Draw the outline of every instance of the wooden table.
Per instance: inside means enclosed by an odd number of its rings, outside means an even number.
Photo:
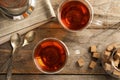
[[[41,26],[39,26],[36,30],[35,28],[36,33],[36,37],[34,41],[35,42],[33,42],[27,46],[23,47],[19,49],[18,53],[16,53],[14,58],[13,65],[13,77],[12,75],[13,80],[57,80],[101,80],[118,80],[106,74],[103,68],[102,68],[100,60],[97,61],[97,66],[93,69],[89,69],[88,66],[91,60],[92,60],[91,55],[92,54],[88,52],[89,47],[92,45],[97,45],[98,47],[98,52],[102,53],[107,45],[113,42],[120,42],[120,36],[119,38],[120,32],[115,29],[118,27],[120,27],[120,24],[114,25],[112,28],[112,25],[118,22],[120,22],[120,8],[119,10],[120,5],[120,1],[118,0],[89,0],[92,5],[93,5],[95,12],[95,18],[93,19],[103,21],[103,25],[101,26],[97,26],[93,24],[91,24],[88,28],[78,32],[74,33],[70,32],[66,30],[56,21],[52,21]],[[36,67],[33,61],[32,56],[33,50],[35,46],[38,42],[44,38],[48,38],[46,37],[52,37],[57,38],[63,41],[68,47],[70,54],[68,61],[65,67],[60,73],[51,75],[44,74],[39,71]],[[11,54],[11,51],[12,49],[9,42],[4,43],[6,44],[0,45],[0,67],[5,63]],[[81,68],[78,66],[77,61],[81,56],[85,61],[85,65]],[[53,4],[54,9],[56,10],[61,0],[51,0]],[[5,80],[6,75],[6,71],[2,72],[0,72],[0,80]]]

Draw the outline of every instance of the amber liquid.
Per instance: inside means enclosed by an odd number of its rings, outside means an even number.
[[[89,10],[86,6],[86,5],[79,1],[70,1],[66,3],[62,6],[61,15],[61,19],[63,23],[68,29],[75,30],[80,30],[84,28],[85,28],[88,23],[90,18],[90,14]]]
[[[55,40],[49,39],[51,40],[46,40],[39,44],[36,48],[34,54],[34,59],[38,67],[42,69],[43,71],[48,72],[54,72],[60,70],[65,64],[67,56],[66,51],[66,50],[63,44],[62,44],[56,40]]]

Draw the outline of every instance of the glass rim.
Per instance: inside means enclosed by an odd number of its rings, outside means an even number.
[[[43,73],[48,74],[53,74],[58,73],[63,70],[68,60],[69,52],[68,48],[64,42],[56,38],[48,37],[50,38],[45,38],[39,41],[35,46],[33,50],[32,58],[36,67],[37,67],[37,69]],[[61,43],[64,48],[66,52],[66,59],[64,64],[59,70],[55,71],[52,72],[51,70],[51,72],[42,70],[43,69],[39,66],[34,57],[34,54],[35,50],[39,44],[40,44],[44,41],[47,40],[54,40],[60,43],[60,45]]]
[[[57,16],[58,20],[61,25],[62,27],[63,25],[63,28],[71,32],[77,32],[82,30],[86,28],[92,23],[93,19],[94,11],[92,6],[89,1],[85,0],[65,0],[61,2],[57,9]],[[86,6],[88,9],[90,13],[90,17],[88,22],[86,26],[84,28],[76,30],[70,29],[65,26],[61,19],[61,18],[60,14],[61,16],[60,10],[61,12],[61,7],[68,2],[70,1],[78,1],[82,2],[85,6],[86,4]]]
[[[118,48],[117,48],[112,52],[111,59],[111,63],[114,69],[120,72],[120,68],[119,70],[115,65],[113,57],[115,53],[117,50],[118,49],[120,49],[120,47]]]
[[[26,18],[31,15],[35,8],[36,4],[36,0],[29,0],[28,5],[29,3],[29,5],[25,11],[17,15],[14,15],[10,13],[5,12],[3,9],[0,9],[2,15],[7,18],[14,20],[22,20]],[[15,9],[15,8],[14,7],[14,9]],[[27,16],[24,16],[25,15]]]
[[[113,59],[114,61],[114,54],[117,50],[118,49],[120,48],[118,45],[120,45],[120,43],[118,42],[113,42],[111,43],[106,45],[106,46],[113,45],[114,45],[113,50],[111,52],[109,51],[111,53],[109,57],[107,59],[104,55],[104,52],[107,51],[107,48],[105,48],[103,53],[101,55],[101,60],[102,66],[105,72],[111,76],[115,78],[120,78],[120,76],[112,74],[115,69],[116,71],[120,72],[120,68],[119,70],[115,65]],[[105,63],[107,63],[111,66],[110,69],[112,70],[106,70]],[[103,61],[106,60],[108,61]]]

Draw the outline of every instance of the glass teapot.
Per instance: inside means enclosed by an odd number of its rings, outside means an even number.
[[[11,19],[15,20],[19,20],[23,19],[27,17],[31,14],[35,7],[35,4],[36,0],[0,0],[0,9],[2,13],[2,14]]]

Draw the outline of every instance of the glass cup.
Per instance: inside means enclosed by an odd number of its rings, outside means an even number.
[[[116,78],[120,78],[120,44],[118,43],[116,43],[112,44],[114,43],[110,44],[111,46],[111,48],[114,48],[110,51],[108,51],[106,50],[102,55],[102,64],[105,71],[111,76]],[[109,45],[108,44],[108,46],[109,46]]]
[[[36,0],[0,0],[0,10],[1,10],[3,15],[11,19],[16,20],[20,20],[26,18],[31,14],[35,7],[35,4]]]
[[[87,1],[89,0],[64,0],[59,6],[57,12],[57,17],[59,22],[63,27],[69,31],[74,32],[79,31],[83,29],[88,27],[93,21],[93,8],[89,2]],[[99,25],[98,23],[102,21],[96,20],[94,24]]]
[[[67,61],[69,53],[66,45],[61,41],[55,38],[46,38],[42,40],[36,45],[36,46],[33,53],[33,59],[35,64],[40,71],[47,74],[52,74],[60,72],[64,67]]]
[[[111,64],[113,68],[113,71],[112,76],[118,78],[120,78],[120,45],[119,47],[115,49],[112,53],[111,58]],[[117,57],[118,57],[118,58],[117,59]]]

